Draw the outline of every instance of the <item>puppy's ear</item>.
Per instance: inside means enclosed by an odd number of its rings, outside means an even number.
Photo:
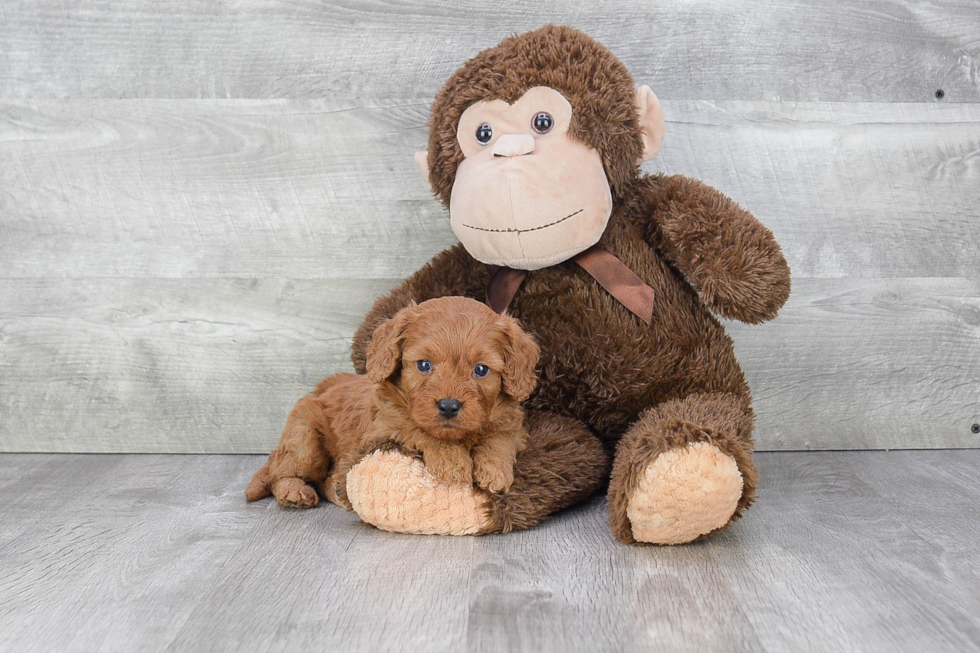
[[[367,376],[376,383],[380,383],[388,379],[398,370],[401,360],[404,331],[418,316],[418,311],[414,302],[410,306],[399,311],[394,317],[378,326],[374,332],[366,353],[367,358],[366,365]]]
[[[536,367],[539,359],[540,351],[533,338],[522,330],[517,320],[507,317],[501,317],[505,339],[504,353],[505,364],[502,372],[503,390],[518,402],[525,402],[535,388],[537,383]]]

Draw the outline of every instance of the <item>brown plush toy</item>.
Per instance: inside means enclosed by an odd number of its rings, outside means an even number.
[[[518,319],[541,346],[539,387],[526,404],[529,445],[516,461],[514,485],[504,494],[490,494],[473,486],[434,482],[416,458],[388,449],[368,456],[348,474],[348,494],[361,519],[389,530],[436,533],[500,532],[531,527],[551,514],[607,487],[612,533],[625,543],[678,544],[700,539],[730,525],[753,503],[758,477],[753,461],[751,395],[728,336],[713,314],[754,324],[773,318],[789,296],[789,268],[770,231],[721,193],[691,178],[641,174],[638,165],[656,155],[665,129],[660,103],[648,86],[636,88],[624,65],[595,40],[572,28],[550,26],[505,40],[472,58],[449,79],[432,105],[428,153],[415,157],[437,196],[449,210],[452,227],[462,243],[442,252],[388,295],[378,300],[355,335],[352,358],[358,372],[365,373],[365,351],[375,328],[408,304],[451,294],[480,299]]]

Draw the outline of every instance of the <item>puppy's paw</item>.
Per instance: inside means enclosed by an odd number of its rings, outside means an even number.
[[[474,467],[473,477],[478,486],[493,494],[504,493],[510,488],[514,481],[513,466],[497,466],[482,461],[478,459]]]
[[[314,488],[298,477],[287,477],[274,482],[273,493],[278,503],[284,507],[297,508],[307,508],[316,507],[319,503],[319,498]]]
[[[439,481],[452,484],[473,485],[473,462],[466,451],[449,453],[445,452],[432,453],[425,451],[423,457],[425,468]]]

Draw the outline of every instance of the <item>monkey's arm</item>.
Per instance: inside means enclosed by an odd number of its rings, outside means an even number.
[[[414,302],[419,303],[434,298],[458,295],[465,296],[484,302],[489,274],[485,265],[474,260],[466,251],[460,243],[439,253],[411,276],[387,294],[377,299],[353,336],[351,359],[358,374],[366,373],[366,351],[375,329],[381,324],[394,316],[398,311]]]
[[[645,226],[645,238],[686,276],[709,308],[721,316],[749,323],[759,323],[773,318],[789,296],[790,288],[789,268],[778,244],[770,231],[753,216],[720,192],[696,180],[677,175],[669,177],[654,177],[649,179],[650,203],[653,209],[651,219]]]

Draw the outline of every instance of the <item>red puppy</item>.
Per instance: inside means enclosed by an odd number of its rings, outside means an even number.
[[[499,316],[482,303],[460,297],[443,297],[407,307],[376,329],[367,353],[367,375],[338,374],[321,381],[313,392],[301,399],[292,410],[278,446],[250,483],[245,495],[250,502],[272,494],[282,506],[311,507],[318,505],[320,495],[350,510],[345,491],[346,472],[366,454],[391,441],[420,454],[428,471],[443,482],[475,484],[493,493],[506,492],[512,483],[514,462],[526,441],[521,404],[535,388],[539,348],[512,317]]]

